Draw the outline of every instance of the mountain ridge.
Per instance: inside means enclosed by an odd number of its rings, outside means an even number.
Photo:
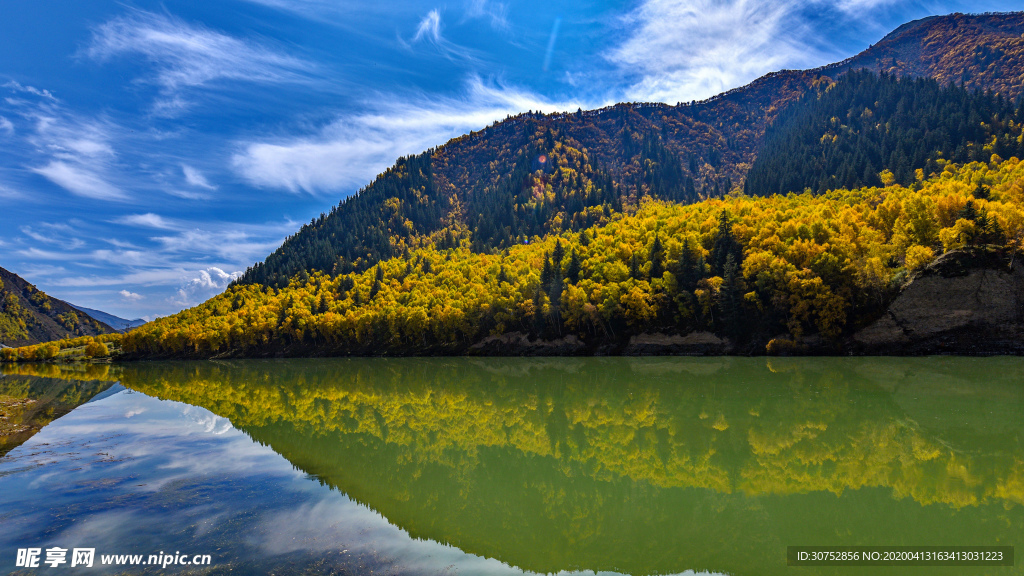
[[[118,331],[125,331],[145,324],[146,320],[139,318],[130,320],[102,311],[88,308],[76,305],[69,302],[65,302],[70,306],[88,315],[93,318],[102,322]]]
[[[80,336],[92,336],[114,332],[114,329],[63,301],[49,296],[16,274],[0,267],[0,344],[15,347]]]
[[[810,70],[781,70],[763,76],[746,85],[701,101],[673,106],[660,103],[621,103],[595,110],[547,114],[527,112],[451,140],[441,146],[402,159],[357,193],[301,228],[268,257],[248,270],[236,283],[284,286],[293,275],[319,270],[333,274],[364,270],[385,259],[430,242],[447,247],[468,239],[476,251],[502,249],[535,236],[607,222],[611,214],[636,205],[646,196],[686,203],[718,197],[740,186],[757,156],[768,126],[790,105],[820,84],[831,82],[847,71],[865,69],[886,74],[934,77],[942,83],[960,82],[970,89],[1002,89],[1008,97],[1019,98],[1024,82],[1024,12],[976,15],[955,14],[925,18],[902,25],[865,50],[845,60]]]

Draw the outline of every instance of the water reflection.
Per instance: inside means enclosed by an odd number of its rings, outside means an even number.
[[[221,455],[156,466],[150,475],[158,491],[198,496],[174,483],[197,477],[258,478],[259,487],[246,488],[249,497],[225,498],[226,486],[207,489],[215,517],[228,517],[270,501],[260,520],[278,528],[260,536],[260,550],[276,555],[338,552],[342,542],[370,542],[388,558],[403,558],[410,573],[436,571],[440,549],[458,558],[495,559],[494,570],[506,564],[530,571],[603,570],[634,574],[669,574],[691,569],[740,574],[782,574],[786,545],[845,544],[1017,544],[1024,529],[1024,447],[1020,446],[1024,397],[1019,359],[619,359],[352,359],[138,364],[121,369],[122,384],[147,395],[200,406],[193,421],[212,445],[232,440]],[[337,489],[367,509],[330,490],[309,498],[293,496],[321,486],[283,474],[287,490],[270,474],[273,451],[324,486]],[[184,440],[154,441],[170,431],[140,431],[136,442],[166,456]],[[412,554],[417,542],[438,543],[427,556]],[[240,531],[217,540],[219,546],[237,548]],[[856,573],[856,569],[803,569],[807,573]],[[477,573],[483,565],[462,564],[463,573]],[[99,432],[64,430],[82,438]],[[154,419],[152,407],[134,417]],[[870,574],[899,573],[870,567]]]
[[[788,544],[908,544],[926,542],[1001,543],[1024,528],[1020,506],[1024,492],[1024,452],[1020,444],[1022,393],[1018,359],[836,359],[754,360],[728,359],[354,360],[162,365],[124,375],[129,385],[146,393],[202,405],[225,417],[311,475],[363,502],[412,534],[538,572],[580,568],[641,574],[665,574],[688,568],[764,574]]]
[[[46,425],[107,390],[111,384],[105,377],[106,373],[103,369],[99,370],[74,372],[75,378],[60,377],[63,371],[55,366],[25,366],[7,365],[0,373],[0,458],[29,439]]]
[[[51,425],[0,462],[0,571],[30,574],[53,571],[47,566],[25,571],[14,568],[15,550],[20,547],[93,547],[100,554],[155,554],[165,550],[212,554],[212,569],[197,573],[284,574],[474,574],[500,576],[523,575],[521,570],[432,541],[416,539],[369,508],[315,482],[269,448],[255,443],[220,416],[187,404],[161,400],[122,389],[100,401],[87,404]],[[95,567],[89,573],[163,573],[174,569]]]

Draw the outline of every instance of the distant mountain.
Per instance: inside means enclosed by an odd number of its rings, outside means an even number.
[[[72,307],[87,314],[93,318],[102,322],[114,328],[119,331],[126,331],[129,329],[140,326],[146,323],[146,320],[139,318],[133,320],[129,320],[101,311],[87,308],[68,303]]]
[[[116,331],[108,325],[95,319],[60,300],[50,297],[17,275],[0,267],[0,344],[14,347],[79,336],[92,336]]]
[[[264,261],[251,267],[237,283],[284,286],[291,277],[318,270],[334,274],[366,270],[378,262],[428,244],[446,249],[467,240],[476,253],[504,249],[534,236],[581,229],[610,221],[614,213],[632,210],[646,196],[687,203],[720,196],[741,186],[764,145],[766,129],[801,97],[830,84],[847,71],[864,69],[888,74],[929,77],[973,89],[992,90],[1009,99],[1019,98],[1024,87],[1024,13],[929,17],[903,25],[860,54],[838,63],[812,70],[776,72],[705,101],[677,104],[624,103],[598,110],[556,114],[525,113],[455,139],[438,148],[403,159],[355,195],[302,228]]]

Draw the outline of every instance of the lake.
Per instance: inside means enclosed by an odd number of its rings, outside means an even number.
[[[79,567],[18,568],[17,549],[30,548],[96,548],[96,555],[211,555],[210,567],[176,569],[198,574],[593,574],[901,574],[906,567],[787,567],[788,545],[973,545],[1022,547],[1024,538],[1024,358],[705,358],[361,359],[171,362],[72,367],[4,365],[0,388],[5,428],[0,428],[0,569],[25,574],[79,572]],[[930,574],[1023,574],[1017,567],[928,567],[914,570]],[[166,573],[154,566],[96,566],[81,573]]]

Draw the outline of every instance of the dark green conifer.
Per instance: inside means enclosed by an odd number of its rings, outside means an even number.
[[[660,278],[663,274],[663,249],[660,241],[660,237],[656,235],[649,252],[649,256],[648,258],[651,263],[650,278]]]
[[[634,279],[640,279],[642,275],[640,259],[635,251],[632,255],[629,269],[630,277]]]
[[[576,284],[579,280],[579,276],[581,271],[581,264],[579,256],[576,250],[573,250],[567,270],[567,278],[572,284]]]

